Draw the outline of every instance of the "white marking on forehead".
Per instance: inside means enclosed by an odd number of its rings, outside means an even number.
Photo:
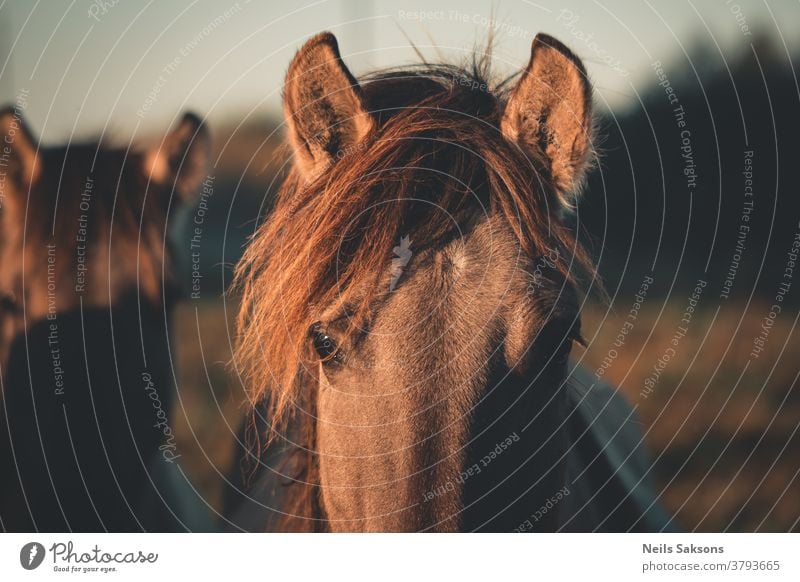
[[[443,273],[451,282],[455,282],[465,274],[471,262],[469,255],[468,245],[464,239],[459,239],[451,243],[440,256],[440,263]]]
[[[448,256],[453,275],[457,276],[465,271],[469,263],[469,259],[466,245],[462,242],[453,245],[449,251]]]
[[[403,273],[405,267],[407,266],[413,255],[411,248],[411,240],[407,234],[401,238],[398,245],[393,248],[393,257],[391,261],[391,269],[390,292],[395,290],[397,284]]]

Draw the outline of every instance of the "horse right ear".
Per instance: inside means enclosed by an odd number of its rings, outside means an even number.
[[[360,87],[341,59],[336,38],[326,31],[307,41],[294,58],[287,72],[284,89],[284,112],[288,129],[289,140],[293,148],[297,165],[306,180],[310,181],[316,178],[338,158],[345,149],[359,143],[372,130],[373,122],[365,107]]]
[[[13,107],[9,106],[0,110],[0,169],[18,190],[25,191],[37,180],[40,172],[40,165],[36,141],[33,137],[19,111]],[[0,179],[0,193],[6,194],[5,180]]]
[[[501,124],[502,134],[522,149],[546,160],[560,201],[564,206],[571,207],[571,197],[582,183],[591,153],[591,136],[592,116],[591,89],[583,63],[566,47],[548,35],[538,34],[533,41],[530,60],[517,85],[510,95]]]

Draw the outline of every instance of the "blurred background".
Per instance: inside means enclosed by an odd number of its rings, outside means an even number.
[[[207,120],[214,139],[214,193],[208,200],[200,252],[201,291],[179,308],[174,337],[179,400],[171,423],[178,433],[182,465],[211,506],[221,506],[220,476],[230,470],[233,441],[247,407],[241,385],[228,368],[236,308],[223,294],[247,238],[270,207],[286,165],[280,99],[283,75],[295,51],[310,36],[324,29],[336,33],[344,59],[356,75],[378,68],[418,62],[417,49],[428,61],[466,62],[494,36],[493,58],[498,79],[515,72],[528,61],[533,36],[542,30],[562,40],[583,60],[594,83],[600,157],[574,221],[596,259],[609,300],[603,303],[590,294],[583,312],[588,349],[573,354],[622,391],[637,409],[653,458],[652,477],[663,502],[683,529],[703,531],[797,531],[800,518],[800,387],[800,345],[796,331],[800,278],[792,245],[800,234],[800,192],[796,175],[800,153],[800,91],[797,61],[800,56],[800,5],[795,1],[558,2],[517,0],[252,2],[245,0],[167,2],[115,0],[52,2],[12,0],[0,4],[0,98],[9,103],[24,101],[28,123],[46,145],[99,137],[113,144],[145,144],[160,137],[188,108]],[[184,261],[178,267],[189,292],[192,273],[188,224],[199,208],[178,215],[172,239]]]

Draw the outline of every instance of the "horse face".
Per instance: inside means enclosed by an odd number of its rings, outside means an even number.
[[[245,288],[237,356],[257,398],[267,390],[276,424],[291,405],[299,408],[300,422],[314,425],[307,447],[315,453],[306,475],[318,488],[322,513],[333,530],[511,529],[562,483],[563,390],[559,390],[571,339],[577,335],[577,302],[567,274],[570,256],[564,243],[545,250],[541,233],[554,225],[582,178],[589,149],[590,102],[588,85],[580,62],[557,41],[540,35],[534,42],[530,62],[513,91],[497,96],[471,93],[445,71],[432,81],[414,72],[391,74],[360,86],[343,64],[334,36],[324,33],[305,44],[289,68],[284,92],[288,134],[297,163],[272,216],[249,247],[237,273]],[[527,478],[508,478],[523,467]]]

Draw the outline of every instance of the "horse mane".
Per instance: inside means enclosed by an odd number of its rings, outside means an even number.
[[[235,270],[234,289],[242,298],[233,363],[253,402],[266,400],[272,439],[278,438],[292,418],[293,425],[303,427],[298,448],[305,459],[292,479],[300,484],[293,507],[285,511],[321,520],[314,451],[316,361],[308,345],[309,329],[320,317],[320,307],[346,303],[350,322],[361,322],[376,299],[389,288],[380,282],[390,264],[393,250],[403,236],[410,235],[416,247],[434,245],[453,230],[452,223],[437,207],[454,216],[480,216],[486,212],[502,215],[525,254],[533,259],[555,248],[574,260],[557,262],[555,269],[570,283],[591,270],[589,258],[559,216],[557,196],[543,159],[526,154],[503,137],[498,128],[510,90],[508,79],[492,84],[487,57],[465,67],[426,64],[374,73],[360,79],[364,99],[379,128],[363,142],[337,154],[337,161],[316,181],[305,184],[296,169],[289,173],[270,216],[258,229]]]

